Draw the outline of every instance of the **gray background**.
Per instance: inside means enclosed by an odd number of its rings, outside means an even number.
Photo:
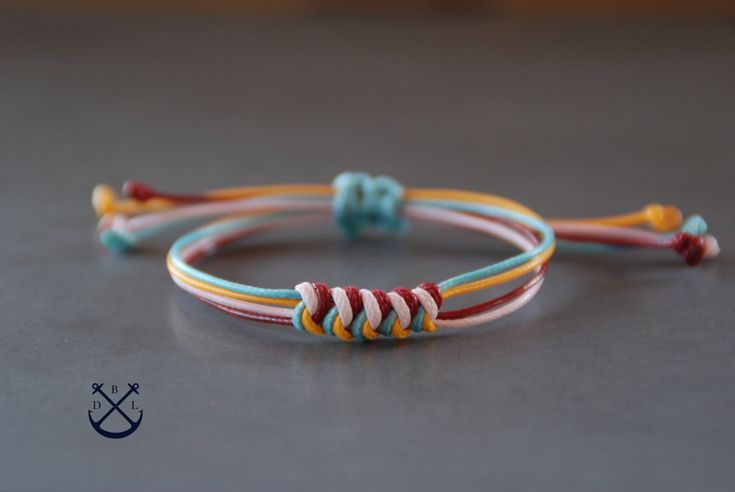
[[[658,20],[367,19],[248,20],[217,17],[98,17],[4,14],[0,18],[0,144],[3,260],[0,305],[0,488],[7,490],[287,489],[312,490],[732,490],[735,475],[732,206],[735,105],[735,30],[732,19]],[[136,178],[172,190],[196,190],[227,185],[328,181],[344,168],[391,174],[408,185],[460,187],[499,193],[521,200],[548,216],[624,212],[657,200],[705,215],[724,248],[720,259],[692,270],[670,252],[629,252],[606,255],[560,251],[539,296],[521,311],[490,325],[397,343],[346,344],[236,319],[198,303],[170,283],[163,260],[171,235],[129,258],[109,253],[96,243],[89,194],[94,184]],[[438,279],[502,258],[509,250],[491,240],[418,228],[404,239],[376,236],[351,247],[331,231],[297,231],[255,239],[250,247],[204,263],[208,270],[257,285],[287,287],[305,279],[387,288]],[[133,436],[116,442],[98,436],[86,422],[92,382],[121,383],[140,382],[144,422]]]

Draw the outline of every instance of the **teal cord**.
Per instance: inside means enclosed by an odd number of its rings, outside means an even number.
[[[333,214],[336,224],[340,226],[348,238],[355,239],[366,227],[376,227],[383,228],[392,232],[399,232],[405,228],[405,222],[400,213],[404,189],[396,180],[385,176],[372,177],[366,173],[346,172],[337,176],[333,182],[335,193],[333,200]]]

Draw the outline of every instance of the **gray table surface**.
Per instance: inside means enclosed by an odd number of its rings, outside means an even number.
[[[735,482],[735,394],[732,230],[735,139],[735,31],[732,20],[524,21],[502,18],[265,20],[158,16],[153,18],[5,14],[0,17],[0,188],[3,260],[0,305],[0,489],[7,490],[643,490],[732,490]],[[129,258],[109,253],[96,242],[89,193],[94,184],[136,178],[176,191],[242,184],[327,182],[344,168],[391,174],[408,185],[469,188],[511,196],[550,216],[620,213],[657,200],[705,215],[724,248],[720,259],[691,270],[669,252],[628,252],[603,255],[560,250],[540,295],[521,311],[489,325],[396,343],[344,344],[237,319],[198,303],[171,284],[163,260],[171,235]],[[249,247],[206,262],[207,270],[259,285],[288,287],[306,279],[387,288],[441,278],[502,258],[510,250],[494,241],[416,227],[404,238],[375,235],[352,247],[331,230],[302,230],[255,239]],[[136,434],[112,441],[95,434],[87,419],[93,383],[139,382],[145,418]]]

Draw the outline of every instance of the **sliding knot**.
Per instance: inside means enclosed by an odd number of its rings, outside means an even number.
[[[373,177],[365,173],[345,172],[337,176],[333,182],[335,190],[333,202],[333,213],[335,221],[343,230],[349,238],[356,238],[365,227],[381,227],[391,231],[398,232],[405,226],[400,214],[404,189],[399,183],[390,177],[382,176]]]
[[[374,339],[380,336],[399,338],[407,338],[411,331],[436,331],[435,323],[442,301],[442,296],[437,284],[426,282],[411,290],[404,288],[397,288],[387,292],[377,289],[370,290],[351,287],[337,287],[330,289],[325,284],[304,282],[294,287],[303,300],[294,308],[293,324],[296,329],[318,335],[332,335],[344,340],[359,340]]]

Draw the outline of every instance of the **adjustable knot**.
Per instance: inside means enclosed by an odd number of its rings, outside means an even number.
[[[337,176],[333,182],[335,193],[333,201],[333,213],[335,221],[343,230],[348,237],[355,238],[366,227],[381,227],[391,231],[399,231],[406,225],[400,215],[404,189],[399,183],[390,177],[382,176],[373,177],[364,173],[346,172]]]
[[[304,282],[295,287],[303,299],[294,309],[293,324],[296,329],[318,335],[328,334],[347,341],[352,340],[362,341],[381,337],[407,338],[412,331],[436,331],[435,323],[442,301],[442,296],[436,284],[426,282],[411,290],[404,288],[397,288],[389,292],[376,289],[370,290],[351,287],[337,287],[330,289],[326,284]]]

